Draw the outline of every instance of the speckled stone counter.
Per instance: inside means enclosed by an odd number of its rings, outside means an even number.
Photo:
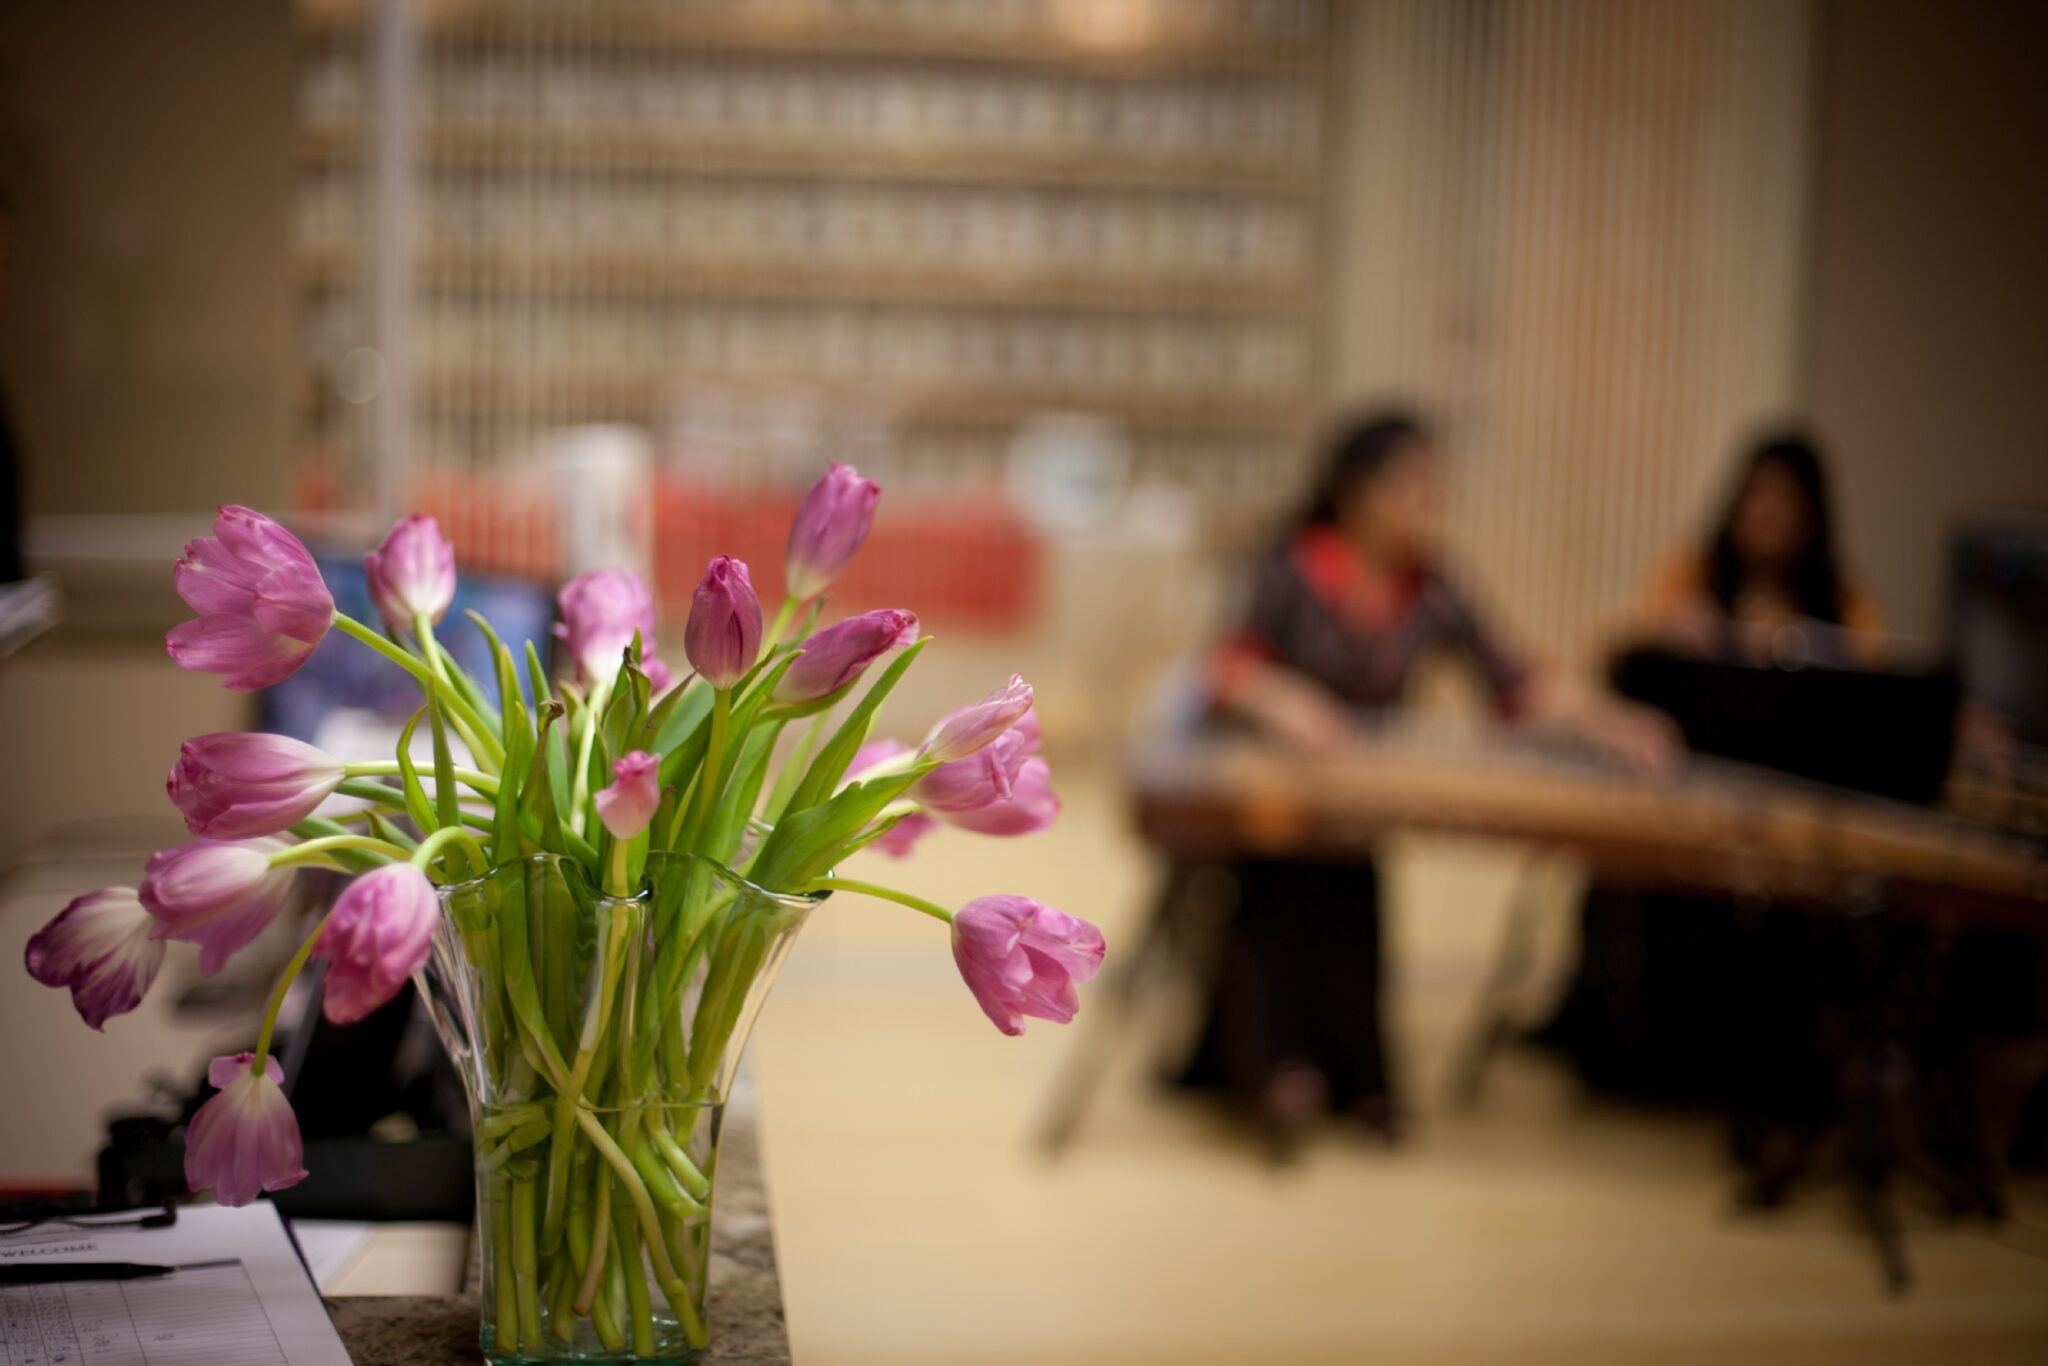
[[[727,1110],[720,1145],[707,1316],[712,1341],[702,1366],[786,1366],[791,1361],[750,1087],[744,1088]],[[482,1361],[478,1340],[479,1308],[473,1295],[453,1297],[344,1297],[326,1301],[333,1321],[356,1366],[441,1366]]]

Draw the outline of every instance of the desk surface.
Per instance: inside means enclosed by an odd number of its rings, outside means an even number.
[[[1165,741],[1140,750],[1130,770],[1140,832],[1154,845],[1185,857],[1268,856],[1366,857],[1378,837],[1392,829],[1427,829],[1533,841],[1578,852],[1605,878],[1771,896],[1837,898],[1858,878],[1970,894],[2014,907],[2048,910],[2048,857],[2031,845],[1928,810],[1782,777],[1763,770],[1696,758],[1668,779],[1642,778],[1539,746],[1400,736],[1331,755],[1300,757],[1235,739]]]
[[[728,1109],[720,1140],[719,1173],[713,1211],[713,1248],[706,1310],[712,1340],[700,1366],[789,1366],[790,1354],[753,1106],[745,1091]],[[340,1297],[327,1300],[331,1316],[356,1366],[438,1366],[481,1360],[478,1344],[479,1308],[473,1295],[439,1297]]]

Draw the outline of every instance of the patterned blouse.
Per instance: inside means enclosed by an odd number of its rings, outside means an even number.
[[[1359,713],[1378,712],[1398,700],[1420,658],[1445,646],[1466,655],[1492,691],[1498,708],[1511,715],[1526,670],[1484,630],[1460,594],[1432,567],[1397,578],[1371,574],[1334,528],[1310,528],[1264,556],[1255,570],[1249,606],[1238,631],[1220,648],[1214,662],[1214,694],[1221,702],[1240,684],[1253,660],[1283,665],[1315,681]]]

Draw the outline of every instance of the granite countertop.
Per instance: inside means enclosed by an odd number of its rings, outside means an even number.
[[[743,1085],[727,1108],[721,1132],[707,1306],[711,1345],[699,1362],[704,1366],[789,1366],[790,1356],[751,1089]],[[478,1342],[479,1308],[473,1295],[447,1297],[339,1297],[326,1300],[331,1317],[356,1366],[439,1366],[482,1361]]]

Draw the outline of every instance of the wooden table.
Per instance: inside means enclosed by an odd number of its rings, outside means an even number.
[[[1141,749],[1128,770],[1139,832],[1180,867],[1252,856],[1367,860],[1388,832],[1418,830],[1500,838],[1576,855],[1606,884],[1712,892],[1854,916],[1861,936],[1880,936],[1894,913],[1931,913],[2048,929],[2048,858],[2038,846],[1917,807],[1827,787],[1755,768],[1696,758],[1664,777],[1630,774],[1559,746],[1406,735],[1308,758],[1238,739],[1168,739]],[[1170,887],[1135,948],[1119,957],[1055,1091],[1041,1139],[1055,1153],[1071,1141],[1107,1062],[1107,1042],[1120,1034],[1148,962],[1163,952]],[[1537,900],[1526,877],[1511,898],[1502,941],[1453,1064],[1453,1097],[1469,1104],[1491,1053],[1514,1032],[1507,1005],[1533,962]],[[1889,1170],[1890,1136],[1857,1134],[1859,1147],[1888,1155],[1863,1176],[1866,1212],[1890,1285],[1903,1289],[1908,1277],[1897,1220],[1882,1186]],[[1852,1046],[1890,1057],[1898,1042],[1881,1034],[1883,981],[1859,982],[1850,1015],[1869,1024]],[[1876,1115],[1888,1107],[1864,1104],[1855,1110]],[[1894,1066],[1885,1085],[1904,1088]]]

